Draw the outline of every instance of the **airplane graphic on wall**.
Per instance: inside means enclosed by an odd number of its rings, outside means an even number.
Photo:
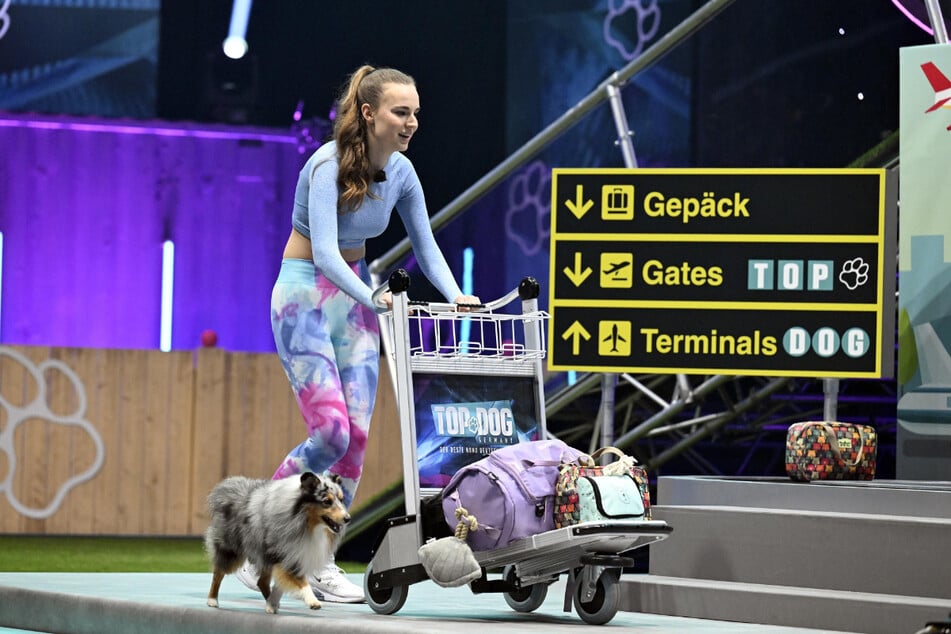
[[[925,111],[927,114],[942,108],[951,109],[951,82],[932,61],[921,65],[921,67],[935,94],[934,100],[934,104]],[[951,130],[951,125],[946,129]]]

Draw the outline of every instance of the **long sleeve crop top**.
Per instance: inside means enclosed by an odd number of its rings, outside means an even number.
[[[372,291],[352,270],[340,254],[340,250],[364,246],[366,239],[378,236],[387,228],[394,207],[401,218],[423,273],[449,302],[462,294],[433,236],[421,183],[410,160],[399,152],[394,152],[385,167],[386,181],[372,182],[369,191],[374,197],[367,195],[359,208],[352,212],[337,213],[338,188],[337,184],[338,162],[335,142],[330,142],[318,148],[301,169],[296,189],[292,223],[295,229],[311,241],[313,262],[316,268],[336,286],[365,306],[374,308],[371,298]]]

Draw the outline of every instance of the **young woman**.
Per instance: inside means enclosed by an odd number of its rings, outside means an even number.
[[[332,141],[318,148],[301,170],[295,196],[291,233],[284,250],[282,266],[272,293],[271,318],[278,353],[298,401],[307,429],[308,438],[289,453],[272,477],[280,479],[306,471],[341,475],[347,507],[352,501],[362,472],[367,436],[378,383],[379,353],[379,327],[365,258],[365,240],[384,232],[395,208],[402,220],[423,273],[448,300],[460,304],[480,303],[478,297],[463,295],[433,237],[421,184],[411,162],[403,155],[418,127],[419,99],[414,79],[396,69],[362,66],[353,73],[338,102]],[[363,602],[363,590],[347,579],[333,561],[311,581],[323,601]],[[251,588],[256,589],[256,576],[242,568],[238,576]]]

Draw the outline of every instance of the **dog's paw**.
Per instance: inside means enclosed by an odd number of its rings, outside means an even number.
[[[308,607],[312,610],[316,610],[321,609],[322,605],[319,600],[314,599],[316,600],[312,601],[307,601],[306,603]]]
[[[267,604],[266,605],[265,612],[268,614],[277,614],[278,612],[278,606],[274,606],[269,603]]]
[[[218,608],[219,606],[218,600],[213,598],[208,598],[207,600],[207,604],[209,607]]]

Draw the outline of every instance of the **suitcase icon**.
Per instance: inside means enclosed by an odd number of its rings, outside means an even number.
[[[602,187],[602,219],[607,220],[628,220],[633,219],[634,197],[634,185],[607,185]]]

